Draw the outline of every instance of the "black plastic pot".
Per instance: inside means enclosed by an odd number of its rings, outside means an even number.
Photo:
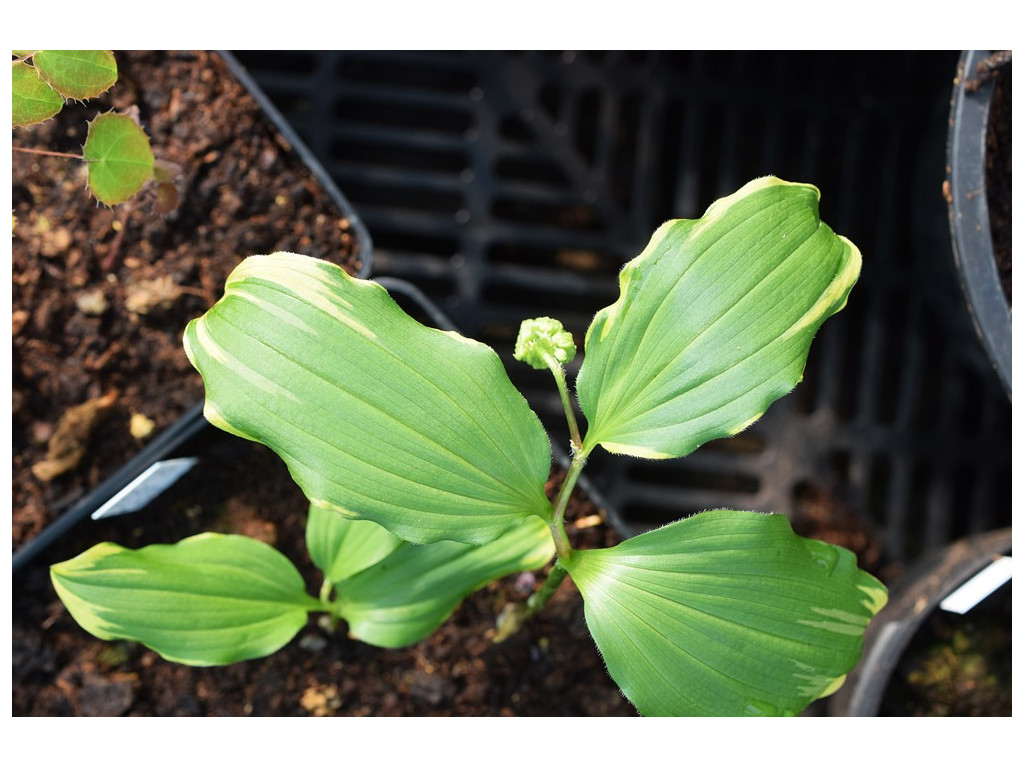
[[[171,483],[178,472],[168,472],[163,480],[154,477],[147,483],[140,482],[161,469],[160,463],[183,457],[182,449],[211,427],[202,415],[202,404],[198,403],[176,422],[151,441],[135,456],[12,555],[12,571],[16,574],[82,523],[133,491],[137,496],[124,500],[122,509],[144,505]],[[308,168],[348,222],[361,257],[360,277],[366,277],[372,269],[372,242],[365,225],[325,169],[244,68],[230,52],[220,51],[220,55],[238,80],[245,86],[274,127]]]
[[[869,628],[865,640],[865,649],[860,663],[849,675],[845,684],[829,701],[830,714],[841,716],[873,716],[879,714],[885,693],[906,650],[927,619],[943,601],[993,562],[1010,553],[1012,546],[1012,534],[1009,528],[967,538],[941,549],[935,550],[925,557],[891,590],[889,602],[876,617]]]
[[[948,207],[954,254],[962,286],[976,330],[1007,393],[1011,395],[1011,309],[999,279],[990,223],[987,174],[987,138],[994,87],[993,79],[979,77],[978,66],[993,51],[965,51],[960,59],[951,102],[948,145]]]

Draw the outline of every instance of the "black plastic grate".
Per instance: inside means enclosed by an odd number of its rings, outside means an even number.
[[[863,275],[845,311],[827,322],[813,347],[804,382],[745,434],[706,446],[683,460],[653,463],[595,455],[587,472],[622,531],[636,532],[703,509],[722,506],[781,511],[795,517],[826,498],[880,532],[888,559],[905,563],[926,549],[969,533],[1010,524],[1010,407],[970,328],[955,280],[941,188],[951,78],[956,69],[957,53],[554,53],[243,52],[237,55],[317,155],[364,219],[375,243],[374,274],[401,277],[422,288],[463,332],[499,349],[514,379],[563,445],[567,442],[559,401],[547,377],[511,360],[511,348],[521,319],[543,313],[560,318],[580,342],[594,312],[616,299],[618,268],[641,251],[656,226],[669,217],[698,217],[713,200],[764,174],[813,183],[822,190],[822,218],[857,243],[864,255]]]

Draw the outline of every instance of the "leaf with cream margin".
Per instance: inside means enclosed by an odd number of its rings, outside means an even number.
[[[224,296],[204,316],[189,323],[185,333],[185,351],[205,381],[207,419],[222,429],[269,446],[281,456],[311,503],[352,517],[373,520],[401,538],[421,544],[444,540],[483,545],[532,516],[550,519],[553,510],[543,491],[551,461],[550,446],[540,422],[510,381],[496,353],[482,343],[421,325],[401,310],[380,285],[351,277],[331,263],[286,252],[247,258],[229,275]]]
[[[815,700],[836,691],[861,656],[865,627],[887,601],[886,587],[856,566],[855,555],[846,549],[795,535],[785,515],[718,510],[702,513],[633,538],[609,549],[575,551],[564,564],[583,596],[586,621],[613,679],[641,714],[655,716],[795,715]]]
[[[817,188],[768,177],[749,182],[739,191],[712,204],[700,220],[670,220],[656,231],[646,249],[621,270],[619,300],[597,314],[585,337],[585,355],[577,381],[578,400],[590,426],[583,445],[587,452],[600,444],[611,452],[656,459],[683,456],[712,439],[734,435],[760,417],[771,403],[791,390],[801,379],[811,341],[822,322],[843,307],[860,270],[861,258],[858,249],[819,220]]]
[[[306,593],[304,581],[294,565],[281,553],[263,542],[243,536],[208,533],[187,538],[173,545],[155,544],[134,551],[106,541],[70,560],[51,566],[51,578],[57,593],[77,622],[94,636],[106,640],[122,639],[140,642],[171,661],[198,666],[221,665],[269,655],[285,645],[306,625],[308,612],[322,609],[321,603]]]

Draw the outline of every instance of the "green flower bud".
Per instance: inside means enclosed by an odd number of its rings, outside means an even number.
[[[565,365],[575,357],[576,349],[571,333],[565,331],[560,321],[547,317],[523,320],[514,349],[515,359],[525,362],[536,369],[547,369],[549,359],[554,359],[557,363]]]

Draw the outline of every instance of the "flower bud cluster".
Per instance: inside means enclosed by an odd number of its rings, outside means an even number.
[[[536,369],[545,369],[549,367],[549,359],[553,358],[558,363],[563,365],[569,362],[575,357],[576,349],[571,333],[565,330],[558,320],[548,317],[523,320],[515,346],[514,358],[530,365]]]

